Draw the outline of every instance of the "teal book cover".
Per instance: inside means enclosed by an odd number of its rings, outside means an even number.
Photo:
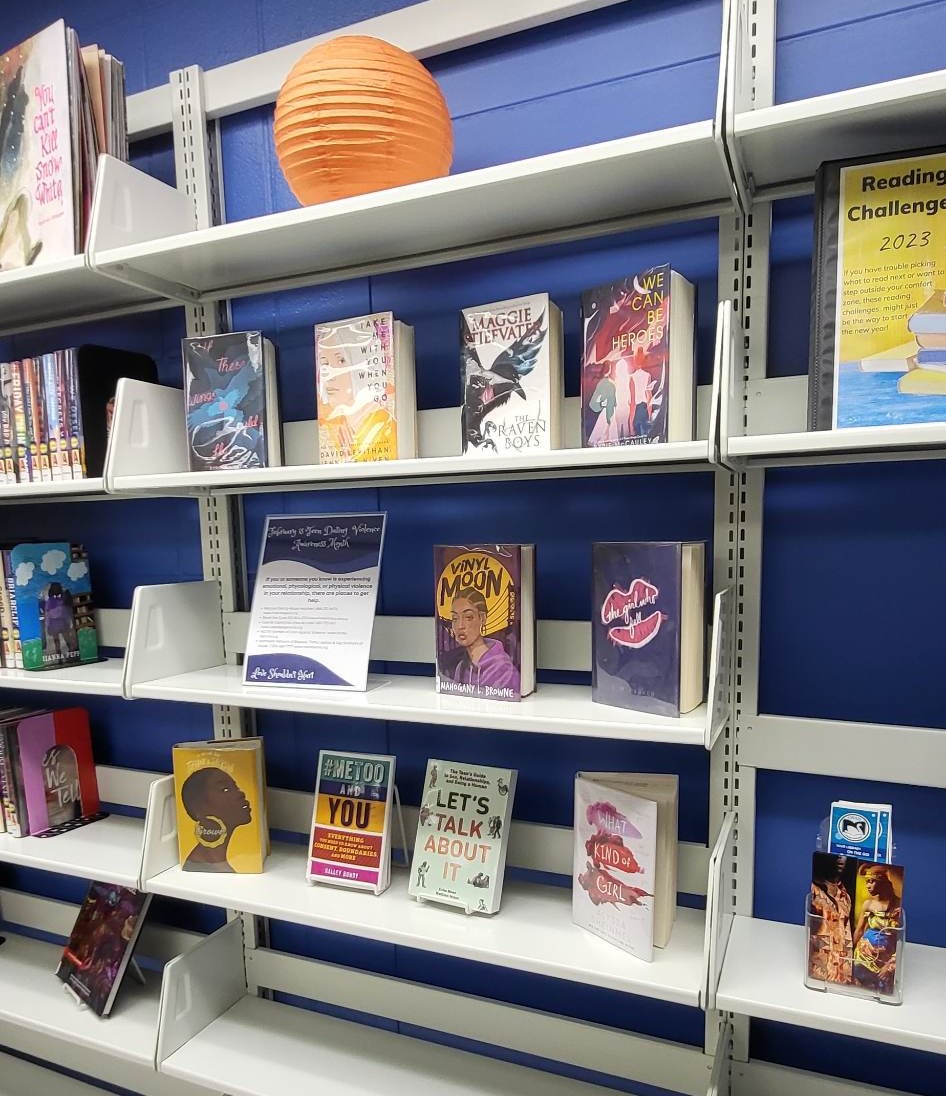
[[[88,560],[83,548],[63,542],[44,542],[17,545],[11,552],[24,669],[37,670],[48,669],[98,660],[98,650]]]

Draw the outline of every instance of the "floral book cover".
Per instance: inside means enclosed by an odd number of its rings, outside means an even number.
[[[438,691],[446,694],[495,700],[517,701],[521,699],[521,546],[509,544],[434,547],[437,668]]]
[[[427,767],[408,891],[413,897],[461,907],[468,913],[494,914],[500,906],[517,771],[430,758]]]
[[[139,935],[151,896],[134,889],[93,881],[81,908],[56,973],[59,978],[68,985],[78,1000],[100,1016],[107,1016],[110,1012]]]
[[[317,325],[315,329],[319,448],[319,463],[324,464],[397,459],[397,395],[395,383],[393,313],[383,312],[332,324]]]
[[[266,394],[264,380],[262,335],[259,331],[230,333],[202,338],[189,338],[182,340],[185,374],[186,412],[190,467],[192,471],[224,469],[247,469],[268,467],[268,456],[266,432]]]
[[[657,827],[657,803],[579,776],[575,782],[573,917],[575,923],[639,958],[652,962],[654,942],[654,905]]]
[[[76,252],[76,223],[73,196],[73,173],[66,29],[62,19],[21,44],[0,53],[0,271],[71,257]]]
[[[590,290],[582,294],[583,357],[581,379],[582,444],[588,448],[648,444],[667,441],[668,408],[667,403],[671,294],[670,290],[671,268],[665,264]]]

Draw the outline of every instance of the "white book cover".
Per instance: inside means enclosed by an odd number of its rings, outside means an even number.
[[[560,312],[544,292],[465,309],[461,313],[462,410],[462,452],[501,456],[560,448],[559,431],[562,365]]]
[[[385,524],[385,514],[363,514],[271,516],[267,518],[254,590],[243,671],[245,685],[294,686],[366,690]]]
[[[434,759],[429,759],[427,767],[408,891],[413,897],[461,907],[468,913],[492,914],[499,909],[517,773],[513,770]]]
[[[575,784],[575,859],[573,889],[573,922],[645,961],[653,961],[654,935],[654,907],[656,891],[657,803],[578,774]]]

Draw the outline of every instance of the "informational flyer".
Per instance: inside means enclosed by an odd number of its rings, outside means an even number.
[[[376,606],[385,523],[385,514],[366,514],[269,516],[266,520],[259,566],[257,573],[244,664],[244,683],[250,685],[310,687],[366,690],[371,640]]]

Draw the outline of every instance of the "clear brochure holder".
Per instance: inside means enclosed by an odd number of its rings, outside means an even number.
[[[147,983],[143,972],[136,960],[133,957],[129,962],[124,975],[130,975],[143,986]],[[72,999],[77,1009],[88,1010],[88,1005],[68,983],[64,982],[61,984],[66,996]]]

